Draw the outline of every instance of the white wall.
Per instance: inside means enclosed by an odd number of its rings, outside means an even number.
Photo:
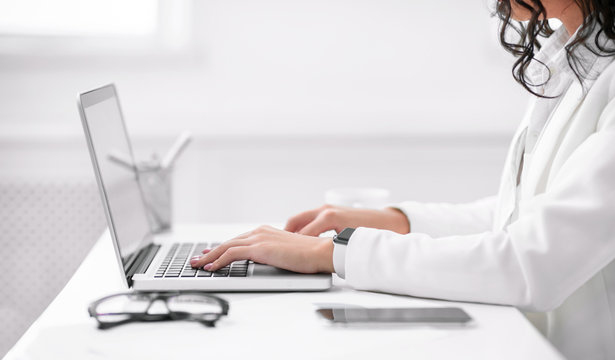
[[[37,131],[81,134],[73,99],[76,93],[112,81],[118,84],[131,130],[137,133],[162,133],[187,128],[206,134],[267,134],[378,133],[382,134],[451,133],[510,133],[518,120],[525,102],[525,94],[510,78],[511,59],[497,44],[494,24],[483,1],[333,0],[207,0],[194,4],[195,35],[190,49],[179,53],[142,57],[120,53],[102,57],[91,56],[87,45],[65,51],[72,56],[45,56],[43,51],[32,49],[33,55],[9,55],[0,57],[0,129],[3,134]]]

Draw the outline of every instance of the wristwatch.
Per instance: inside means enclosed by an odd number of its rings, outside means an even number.
[[[337,244],[344,245],[348,245],[350,238],[355,230],[354,228],[345,228],[338,234],[333,237],[333,242]]]

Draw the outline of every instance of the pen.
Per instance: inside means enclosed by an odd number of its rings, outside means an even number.
[[[126,156],[116,151],[111,151],[108,155],[109,160],[130,170],[134,171],[137,169],[136,168],[131,160],[126,158]]]
[[[185,132],[180,135],[164,157],[161,163],[161,168],[164,169],[170,168],[174,163],[178,157],[185,149],[191,140],[191,135],[189,132]]]

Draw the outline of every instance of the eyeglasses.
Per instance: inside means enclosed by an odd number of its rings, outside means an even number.
[[[181,292],[136,292],[116,294],[104,297],[91,303],[88,309],[89,314],[97,320],[100,329],[107,329],[119,325],[131,322],[144,321],[142,322],[157,321],[182,320],[198,321],[209,327],[213,327],[222,316],[228,315],[229,305],[227,301],[216,296],[196,291],[183,291]]]

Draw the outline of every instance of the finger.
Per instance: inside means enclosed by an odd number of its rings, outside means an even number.
[[[314,220],[298,231],[299,234],[311,236],[317,236],[326,231],[330,230],[334,228],[334,212],[327,210],[325,210],[318,215]]]
[[[200,268],[207,264],[211,263],[215,259],[217,258],[226,251],[230,248],[238,246],[242,246],[247,244],[247,239],[230,240],[222,244],[199,257],[193,257],[190,261],[191,266],[194,268]]]
[[[228,240],[221,244],[221,245],[226,244],[232,241],[237,240],[245,239],[252,235],[254,231],[254,230],[246,232],[245,232],[241,234],[230,240]],[[209,248],[207,249],[202,250],[202,254],[206,254],[213,250],[214,249]]]
[[[240,240],[248,238],[251,232],[248,232],[241,234],[234,238],[230,240],[228,240],[219,245],[220,246],[224,245],[236,240]],[[202,254],[204,254],[208,253],[214,249],[208,248],[203,250],[202,249]]]
[[[290,218],[287,222],[284,230],[291,232],[296,232],[304,227],[309,223],[314,220],[322,209],[318,208],[316,209],[309,210],[298,214]]]
[[[257,234],[267,232],[273,229],[272,227],[264,225],[251,231],[241,234],[237,237],[231,240],[226,241],[214,249],[207,249],[208,251],[203,250],[203,255],[199,257],[197,256],[193,257],[190,261],[191,266],[195,268],[199,268],[210,263],[228,249],[235,246],[245,246],[261,238]]]
[[[227,249],[220,257],[209,263],[203,269],[210,271],[216,271],[221,268],[237,260],[245,260],[250,258],[251,246],[238,246]]]

